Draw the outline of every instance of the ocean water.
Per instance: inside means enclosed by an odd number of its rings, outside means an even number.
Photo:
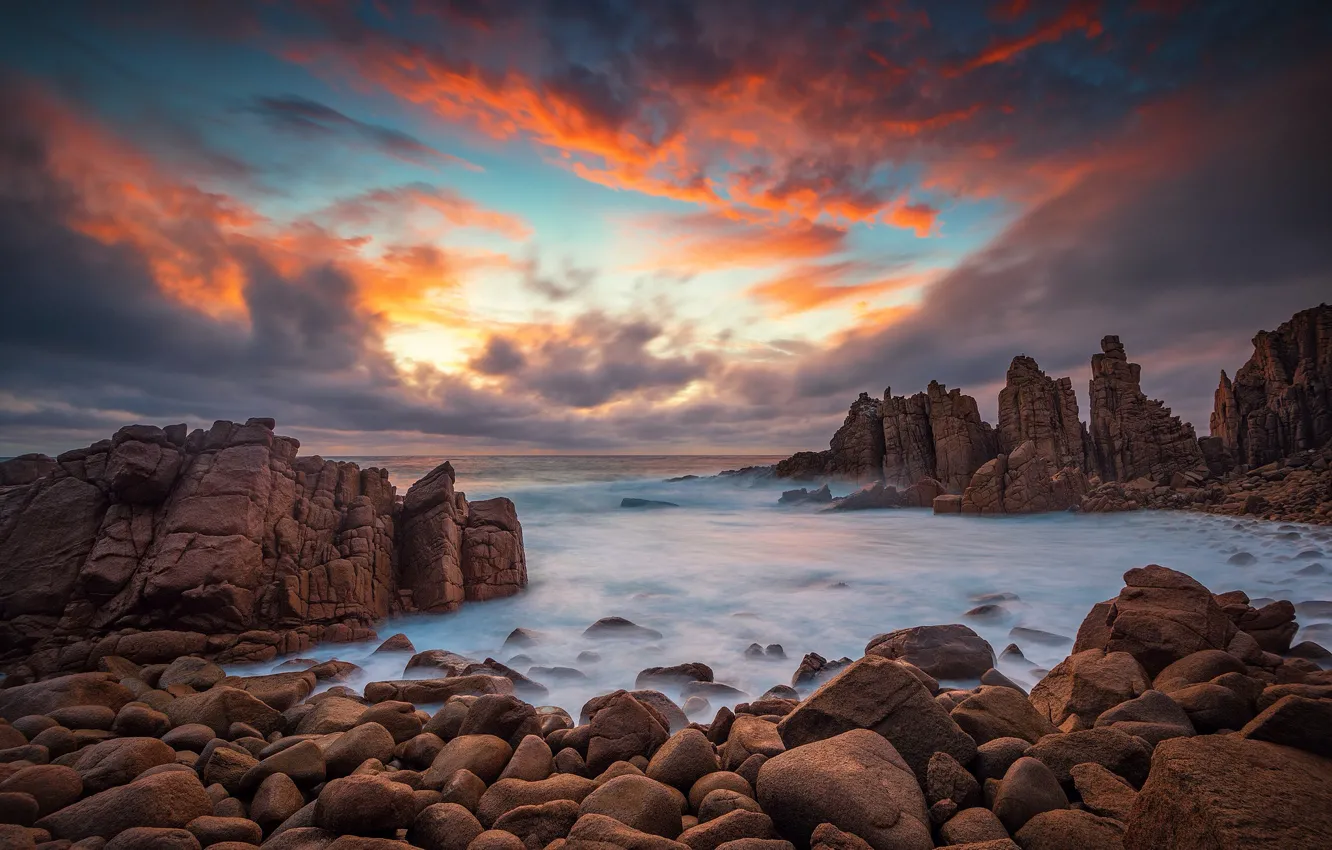
[[[1287,599],[1299,603],[1332,599],[1332,529],[1171,512],[984,518],[934,515],[926,509],[833,513],[776,504],[787,483],[725,477],[666,483],[665,478],[774,462],[762,457],[454,457],[458,485],[472,500],[503,494],[515,500],[525,537],[530,584],[520,596],[486,603],[468,603],[457,613],[393,618],[377,629],[382,637],[403,631],[418,650],[445,649],[476,658],[494,657],[525,673],[532,666],[575,668],[581,679],[532,675],[551,689],[547,701],[575,714],[591,696],[633,686],[640,669],[697,661],[711,665],[718,679],[756,697],[776,683],[788,684],[804,652],[858,658],[874,634],[914,625],[966,622],[1000,651],[1011,642],[1019,644],[1029,663],[1001,662],[999,669],[1028,686],[1067,654],[1078,626],[1093,603],[1115,596],[1127,568],[1156,563],[1188,572],[1215,592],[1242,589],[1256,599]],[[366,669],[364,680],[402,678],[406,655],[371,655],[374,644],[320,646],[311,657],[352,659]],[[582,635],[591,622],[618,615],[662,634],[653,640],[596,640]],[[354,458],[363,465],[387,466],[401,493],[442,458]],[[1332,603],[1299,606],[1302,635],[1332,646]],[[518,626],[542,633],[537,647],[505,649],[505,637]],[[618,507],[625,496],[670,501],[680,506],[644,511]],[[966,613],[993,594],[1004,594],[999,614],[977,620]],[[752,644],[783,646],[785,659],[749,659],[744,650]],[[1042,642],[1009,634],[1015,626],[1063,636]]]

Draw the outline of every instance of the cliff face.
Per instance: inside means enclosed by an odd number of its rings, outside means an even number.
[[[453,610],[465,599],[484,599],[516,592],[527,582],[521,530],[509,499],[470,503],[453,489],[453,469],[442,464],[399,500],[385,470],[297,455],[298,441],[274,434],[272,420],[252,419],[242,425],[223,421],[187,435],[185,426],[128,426],[110,439],[57,457],[54,470],[30,483],[0,488],[0,662],[30,656],[53,670],[76,665],[100,643],[139,630],[180,630],[193,650],[231,659],[259,659],[306,648],[317,641],[367,638],[375,621],[397,612]]]
[[[1093,356],[1089,391],[1091,402],[1089,431],[1092,451],[1093,471],[1106,481],[1128,481],[1144,477],[1167,484],[1174,472],[1200,469],[1205,475],[1206,467],[1193,427],[1172,415],[1162,402],[1148,398],[1141,392],[1139,364],[1128,362],[1124,348],[1117,336],[1105,336],[1101,343],[1102,353]]]
[[[1087,478],[1080,468],[1072,465],[1056,471],[1033,440],[1027,440],[1008,453],[1002,453],[978,469],[964,493],[961,504],[961,512],[987,515],[1037,513],[1066,510],[1079,504],[1089,489]]]
[[[909,486],[924,478],[938,479],[950,493],[960,493],[976,469],[997,454],[997,444],[992,427],[981,420],[975,399],[932,381],[925,392],[908,397],[892,397],[890,388],[885,391],[883,426],[885,450],[883,477],[886,482],[898,486]]]
[[[1254,353],[1236,374],[1233,383],[1222,373],[1210,422],[1211,435],[1218,437],[1238,462],[1255,468],[1298,452],[1319,448],[1332,442],[1332,306],[1325,304],[1300,312],[1273,332],[1259,332],[1253,340]]]
[[[1007,372],[1006,385],[999,393],[998,404],[999,421],[997,432],[1000,453],[1011,453],[1028,440],[1033,442],[1035,452],[1057,469],[1071,466],[1085,471],[1089,467],[1090,441],[1086,428],[1080,420],[1077,401],[1070,378],[1051,379],[1041,370],[1034,359],[1021,354],[1014,358]]]

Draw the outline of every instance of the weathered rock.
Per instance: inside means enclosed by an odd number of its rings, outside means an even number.
[[[37,802],[39,818],[61,809],[79,799],[83,792],[83,782],[76,770],[62,765],[34,765],[21,768],[0,782],[0,793],[21,793],[29,795]]]
[[[670,737],[653,755],[645,772],[649,778],[687,792],[700,777],[720,769],[717,756],[711,744],[701,732],[695,729],[684,729]]]
[[[933,846],[924,798],[911,769],[886,738],[862,728],[792,749],[766,761],[759,773],[758,800],[784,837],[800,848],[808,846],[811,835],[820,824],[829,823],[864,839],[875,850],[894,848],[929,848]]]
[[[937,752],[931,757],[927,770],[927,779],[925,785],[926,803],[932,807],[938,802],[946,800],[952,801],[959,809],[980,805],[981,801],[980,787],[973,776],[961,765],[947,753]]]
[[[261,842],[263,835],[260,825],[251,819],[209,816],[203,816],[191,821],[186,828],[204,847],[224,842],[239,842],[257,845]]]
[[[1086,470],[1090,448],[1090,438],[1079,418],[1077,401],[1070,378],[1051,379],[1040,369],[1035,360],[1023,354],[1013,358],[1007,372],[1005,387],[999,392],[997,436],[999,453],[1010,454],[1025,442],[1031,441],[1036,454],[1046,460],[1052,469],[1071,467]]]
[[[452,803],[439,803],[427,807],[417,814],[407,834],[408,843],[426,850],[463,850],[485,830],[471,812],[459,805]]]
[[[409,827],[417,814],[412,790],[408,786],[379,776],[360,774],[333,780],[325,785],[318,796],[314,815],[315,825],[334,832],[364,835],[391,834],[395,830]]]
[[[1142,668],[1132,655],[1124,652],[1108,652],[1098,649],[1090,649],[1070,656],[1056,666],[1033,688],[1029,698],[1032,705],[1062,731],[1071,731],[1092,728],[1098,717],[1106,711],[1147,691],[1150,684]]]
[[[1072,847],[1088,850],[1122,850],[1124,826],[1120,822],[1079,810],[1061,809],[1038,814],[1026,823],[1015,836],[1019,846],[1026,850],[1061,850]]]
[[[1293,694],[1281,698],[1265,709],[1245,725],[1240,731],[1242,737],[1298,748],[1326,758],[1332,758],[1332,700],[1322,699],[1311,699]]]
[[[494,828],[512,833],[520,838],[529,850],[538,850],[545,847],[553,841],[566,837],[580,816],[579,804],[568,800],[557,800],[544,804],[518,807],[506,813],[496,820]]]
[[[1254,354],[1236,373],[1233,384],[1222,371],[1210,423],[1211,433],[1238,462],[1254,468],[1288,457],[1298,451],[1322,447],[1332,440],[1332,307],[1324,304],[1298,313],[1275,331],[1260,331],[1253,340]]]
[[[936,752],[946,752],[965,765],[975,754],[975,744],[934,700],[919,680],[902,665],[871,654],[856,662],[817,690],[778,724],[778,731],[788,750],[858,729],[871,730],[889,740],[918,777],[924,780],[929,759]]]
[[[966,625],[947,625],[919,626],[874,636],[867,645],[864,654],[907,662],[935,679],[977,679],[987,670],[994,666],[993,647]]]
[[[1185,712],[1198,732],[1209,733],[1224,730],[1238,730],[1254,718],[1253,701],[1238,694],[1233,690],[1218,684],[1209,682],[1190,686],[1174,691],[1170,696]]]
[[[611,817],[597,814],[583,814],[569,832],[567,846],[589,850],[607,850],[616,846],[623,850],[686,850],[686,846],[676,841],[636,830]]]
[[[335,778],[349,775],[366,760],[373,759],[386,762],[392,759],[394,751],[394,738],[383,726],[376,723],[364,723],[345,732],[324,750],[317,766],[313,758],[308,760],[307,770],[303,771],[306,775],[326,772],[328,777]],[[310,741],[290,748],[294,750],[299,747],[314,746]],[[293,780],[302,781],[293,774]]]
[[[1166,484],[1174,473],[1205,467],[1193,427],[1170,414],[1162,402],[1148,398],[1141,392],[1140,365],[1128,362],[1124,349],[1117,336],[1105,336],[1101,342],[1102,353],[1093,356],[1088,430],[1095,472],[1104,481],[1130,481],[1144,477]]]
[[[970,845],[981,842],[1000,841],[1008,841],[1008,831],[994,814],[986,808],[975,807],[961,810],[941,826],[939,832],[944,841],[950,845]]]
[[[966,698],[949,713],[953,721],[979,745],[998,738],[1015,737],[1034,743],[1044,736],[1058,731],[1050,719],[1039,711],[1022,692],[1003,686],[982,686],[976,694]]]
[[[503,771],[513,753],[512,747],[502,739],[489,735],[471,735],[450,740],[436,757],[430,768],[422,776],[422,786],[428,788],[439,789],[457,770],[468,770],[487,784],[494,783]]]
[[[144,771],[154,766],[173,763],[176,757],[175,751],[159,740],[151,738],[122,738],[108,740],[83,750],[73,766],[80,776],[85,794],[96,794],[118,785],[129,783]]]
[[[92,836],[111,838],[128,829],[138,827],[182,828],[197,817],[213,814],[213,803],[195,775],[187,771],[159,773],[92,795],[42,818],[37,823],[38,827],[46,829],[55,837],[76,841]]]
[[[692,827],[681,834],[677,840],[694,850],[716,850],[720,847],[738,842],[757,841],[771,841],[777,838],[771,818],[764,813],[738,809]]]
[[[1236,850],[1260,847],[1322,848],[1332,831],[1332,761],[1293,748],[1231,736],[1211,736],[1170,739],[1158,745],[1153,755],[1151,772],[1135,807],[1124,838],[1125,850],[1144,850],[1167,847],[1183,850]],[[1293,816],[1292,803],[1298,806],[1298,816]]]
[[[1195,729],[1187,713],[1167,695],[1157,690],[1148,690],[1139,696],[1106,710],[1095,721],[1095,727],[1108,726],[1145,739],[1154,745],[1169,738],[1195,735]]]
[[[394,612],[452,609],[466,599],[488,599],[516,592],[527,583],[521,531],[511,503],[501,498],[470,504],[453,489],[453,470],[447,463],[433,471],[399,504],[386,471],[313,457],[297,459],[298,441],[273,434],[271,420],[253,419],[243,424],[222,421],[186,437],[185,427],[128,426],[109,440],[63,454],[45,477],[22,474],[14,511],[0,526],[0,622],[31,615],[59,620],[61,629],[8,630],[0,666],[26,660],[38,675],[92,668],[100,656],[115,655],[139,663],[203,654],[220,662],[265,660],[309,648],[315,641],[371,638],[370,624]]]
[[[727,770],[736,770],[753,755],[759,754],[770,757],[784,751],[785,746],[777,724],[753,715],[743,714],[737,715],[731,727],[726,743],[721,749],[722,767]]]
[[[293,780],[284,774],[278,773],[265,778],[255,792],[248,812],[249,818],[259,824],[265,834],[270,833],[304,808],[306,804],[301,792]]]
[[[116,712],[135,697],[107,673],[84,673],[64,676],[30,684],[0,689],[0,717],[19,718],[30,715],[49,715],[58,709],[78,706],[104,706]]]
[[[1072,790],[1074,786],[1071,770],[1076,764],[1095,763],[1123,778],[1135,787],[1140,787],[1147,777],[1151,756],[1151,749],[1137,738],[1112,727],[1097,728],[1047,736],[1039,741],[1027,752],[1027,756],[1039,760],[1051,770],[1066,790]]]
[[[681,834],[680,809],[667,787],[644,776],[624,775],[610,780],[584,798],[580,806],[580,814],[599,814],[609,816],[634,829],[651,834],[673,839]]]
[[[203,692],[180,697],[168,704],[165,712],[173,725],[198,724],[207,726],[220,736],[225,736],[233,723],[239,722],[249,724],[266,736],[281,728],[282,715],[277,711],[244,690],[228,687],[215,687]]]
[[[611,695],[590,718],[590,738],[587,751],[587,766],[594,776],[616,761],[627,760],[636,755],[648,756],[668,738],[667,724],[663,724],[659,717],[626,692],[620,691]]]
[[[1039,760],[1027,756],[1017,760],[1004,775],[998,794],[992,807],[993,812],[1011,833],[1016,833],[1030,820],[1041,813],[1066,808],[1069,802],[1055,774]]]
[[[697,812],[701,807],[703,800],[714,791],[723,790],[734,792],[751,798],[756,799],[752,784],[738,773],[727,771],[719,771],[701,776],[688,791],[687,802],[691,810]]]
[[[972,478],[963,495],[961,512],[967,514],[1025,514],[1067,510],[1080,504],[1089,487],[1085,474],[1076,465],[1061,469],[1053,468],[1044,456],[1038,455],[1034,441],[1026,441],[1007,454],[1001,454],[981,466]]]
[[[486,789],[476,808],[476,814],[482,825],[493,824],[499,816],[520,806],[539,805],[556,800],[571,800],[579,804],[599,786],[593,780],[568,774],[556,774],[544,780],[534,782],[512,779],[501,780]]]
[[[1074,765],[1070,770],[1073,784],[1087,809],[1093,813],[1127,823],[1139,793],[1122,778],[1099,764],[1087,762]]]
[[[762,812],[761,808],[756,800],[751,797],[736,791],[721,789],[716,789],[707,794],[697,808],[697,818],[699,823],[704,823],[728,813],[740,809],[753,812]]]
[[[499,779],[520,779],[528,781],[538,781],[548,778],[554,771],[553,755],[550,747],[540,735],[527,735],[522,739],[502,773]]]

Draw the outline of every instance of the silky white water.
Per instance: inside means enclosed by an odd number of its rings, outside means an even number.
[[[641,669],[701,660],[714,668],[716,679],[756,697],[777,683],[789,684],[803,653],[858,658],[872,635],[908,625],[967,623],[991,643],[996,653],[1016,641],[1030,663],[1000,661],[1000,670],[1028,686],[1069,652],[1072,637],[1091,606],[1118,593],[1125,569],[1154,562],[1187,572],[1216,592],[1242,589],[1257,601],[1286,598],[1298,604],[1302,638],[1332,644],[1332,603],[1302,604],[1332,599],[1332,529],[1172,512],[986,518],[933,515],[928,509],[824,513],[813,507],[780,507],[777,496],[791,484],[723,478],[664,483],[672,474],[707,473],[756,461],[746,458],[463,458],[456,461],[458,487],[473,499],[505,494],[516,502],[525,537],[530,584],[522,595],[494,602],[465,604],[458,613],[394,618],[377,627],[381,638],[402,631],[418,650],[445,649],[481,660],[491,656],[525,673],[533,666],[574,667],[587,678],[570,680],[534,674],[551,692],[545,702],[567,708],[575,717],[587,698],[618,688],[632,688]],[[355,661],[366,671],[354,684],[402,677],[405,654],[370,654],[375,645],[329,644],[306,655]],[[581,635],[594,620],[614,614],[660,632],[656,640],[594,640]],[[439,458],[359,459],[361,464],[388,466],[401,493]],[[966,614],[989,594],[1013,594],[997,617],[971,618]],[[504,649],[505,637],[517,626],[543,633],[538,646]],[[781,644],[786,660],[750,660],[743,653],[750,644]],[[625,496],[672,501],[680,507],[645,510],[618,507]],[[1009,636],[1015,626],[1068,637],[1047,644]],[[1254,556],[1246,566],[1231,561],[1242,551]],[[711,698],[713,709],[728,701]]]

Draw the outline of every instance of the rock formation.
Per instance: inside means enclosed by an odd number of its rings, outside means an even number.
[[[866,393],[862,393],[852,405],[842,426],[834,435],[830,443],[830,459],[826,473],[836,477],[852,479],[861,482],[871,482],[879,480],[884,454],[884,440],[881,403]]]
[[[1106,481],[1129,481],[1140,478],[1147,478],[1168,484],[1174,472],[1206,468],[1193,427],[1172,415],[1162,402],[1148,398],[1141,392],[1139,364],[1129,362],[1118,336],[1105,336],[1101,342],[1102,353],[1093,356],[1089,391],[1091,402],[1089,431],[1093,458],[1093,471]]]
[[[1065,510],[1079,505],[1089,488],[1087,478],[1078,466],[1072,465],[1056,471],[1044,455],[1040,454],[1034,441],[1028,439],[1009,454],[1002,454],[982,466],[974,475],[962,498],[961,512],[980,514],[1023,514]]]
[[[465,599],[487,599],[514,593],[527,583],[521,529],[509,499],[470,503],[453,489],[454,472],[446,462],[398,498],[385,470],[297,455],[298,441],[274,434],[272,420],[252,419],[242,425],[224,421],[188,434],[185,426],[127,426],[109,439],[59,456],[45,476],[0,490],[0,664],[26,658],[35,672],[83,667],[91,656],[126,653],[131,645],[155,642],[228,660],[261,659],[310,647],[315,641],[360,639],[372,635],[372,623],[395,612],[453,610]]]
[[[1070,466],[1085,470],[1089,467],[1090,439],[1085,427],[1080,421],[1077,401],[1070,378],[1049,379],[1032,358],[1021,354],[1013,359],[1007,373],[1005,385],[998,396],[998,447],[1000,452],[1011,453],[1026,441],[1032,441],[1037,454],[1044,458],[1056,469]]]
[[[1236,374],[1232,383],[1222,371],[1210,424],[1211,435],[1219,438],[1237,462],[1254,468],[1289,456],[1297,452],[1319,448],[1332,442],[1332,306],[1325,304],[1298,313],[1275,331],[1260,331],[1253,340],[1254,353]]]

